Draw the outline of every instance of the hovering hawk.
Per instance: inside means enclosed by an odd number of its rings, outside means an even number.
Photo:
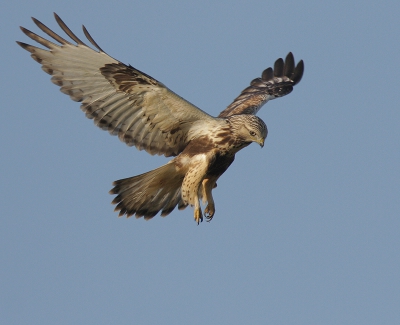
[[[57,22],[61,28],[76,44],[70,42],[57,34],[33,17],[34,24],[54,40],[50,41],[22,27],[20,28],[26,35],[46,48],[44,49],[21,42],[17,42],[22,48],[30,52],[33,59],[41,64],[44,71],[52,76],[51,81],[73,100],[81,103],[81,108],[89,119],[93,119],[96,125],[114,135],[127,144],[149,153],[175,157],[165,165],[141,175],[115,181],[110,193],[117,195],[112,202],[121,215],[151,218],[161,211],[161,216],[166,216],[177,207],[183,209],[190,205],[194,207],[194,218],[198,225],[203,218],[200,201],[207,205],[203,215],[210,221],[215,213],[215,205],[211,190],[217,186],[217,181],[232,163],[237,152],[254,141],[262,147],[267,135],[267,128],[264,122],[254,114],[269,100],[289,94],[302,77],[305,65],[301,60],[296,66],[291,52],[287,55],[285,61],[281,58],[276,61],[273,69],[269,68],[263,71],[261,78],[257,78],[224,110],[216,117],[211,116],[177,95],[160,82],[148,75],[107,55],[92,38],[84,26],[82,31],[97,51],[83,43],[66,25],[58,15],[54,14]]]

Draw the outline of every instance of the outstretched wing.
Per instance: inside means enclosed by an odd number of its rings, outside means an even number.
[[[243,90],[239,96],[223,111],[219,115],[218,117],[225,117],[240,114],[251,114],[255,115],[264,104],[269,100],[284,96],[288,94],[293,90],[293,86],[300,82],[303,75],[304,68],[304,64],[302,60],[295,66],[293,54],[289,52],[284,62],[282,58],[280,58],[274,63],[274,70],[270,67],[263,71],[261,78],[257,78],[252,81],[249,87]]]
[[[84,34],[98,51],[93,50],[81,41],[65,24],[58,16],[54,14],[57,22],[63,31],[77,44],[73,44],[58,35],[36,19],[32,18],[37,26],[61,45],[49,41],[22,27],[21,30],[30,38],[49,49],[47,50],[23,43],[17,42],[23,48],[31,53],[32,58],[41,64],[44,71],[53,76],[51,79],[53,83],[61,87],[61,91],[74,100],[82,103],[81,108],[89,119],[94,119],[95,124],[104,130],[108,130],[112,135],[116,135],[129,146],[133,145],[150,153],[168,156],[179,154],[189,142],[192,135],[187,132],[196,124],[207,123],[215,119],[179,96],[150,76],[107,55],[97,44],[83,26]]]

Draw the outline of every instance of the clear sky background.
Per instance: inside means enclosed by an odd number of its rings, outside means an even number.
[[[102,1],[62,1],[7,1],[0,9],[2,125],[0,129],[1,148],[0,199],[1,216],[0,239],[0,323],[5,324],[381,324],[400,324],[400,107],[399,103],[400,45],[400,5],[398,1]],[[79,105],[60,92],[41,69],[14,41],[32,42],[18,29],[21,25],[38,33],[29,16],[34,16],[56,31],[60,31],[53,17],[54,10],[80,38],[84,38],[81,28],[83,23],[98,43],[108,54],[151,75],[191,102],[213,115],[217,115],[261,72],[290,51],[305,62],[305,76],[289,96],[269,102],[258,114],[268,124],[269,134],[263,149],[254,144],[241,151],[214,191],[216,214],[211,223],[194,224],[192,208],[174,212],[166,218],[157,216],[150,221],[116,218],[108,191],[113,180],[140,174],[167,162],[165,157],[153,157],[128,146],[93,125],[79,109]]]

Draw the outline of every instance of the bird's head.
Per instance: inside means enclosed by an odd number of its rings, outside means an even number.
[[[264,142],[267,136],[268,132],[266,124],[258,117],[254,115],[243,114],[239,115],[233,115],[228,118],[232,125],[238,138],[242,141],[247,143],[256,142],[262,147],[264,146]]]

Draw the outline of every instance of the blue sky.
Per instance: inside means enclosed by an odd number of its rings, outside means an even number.
[[[400,199],[399,63],[400,7],[397,1],[346,1],[332,2],[310,1],[145,1],[51,1],[10,1],[0,12],[2,106],[0,196],[1,219],[0,318],[6,324],[394,324],[400,323]],[[194,104],[213,115],[218,115],[249,83],[278,58],[292,51],[297,61],[304,59],[305,75],[289,96],[269,102],[258,114],[268,125],[269,133],[264,148],[252,145],[241,151],[214,191],[216,214],[211,223],[195,224],[192,209],[174,212],[165,219],[157,216],[150,221],[116,218],[108,191],[113,180],[140,174],[168,161],[128,147],[86,119],[77,104],[61,93],[40,68],[14,41],[32,42],[18,29],[20,25],[38,32],[30,17],[34,16],[56,31],[60,31],[52,15],[56,11],[72,30],[82,38],[81,24],[85,25],[98,44],[110,55],[151,75]]]

